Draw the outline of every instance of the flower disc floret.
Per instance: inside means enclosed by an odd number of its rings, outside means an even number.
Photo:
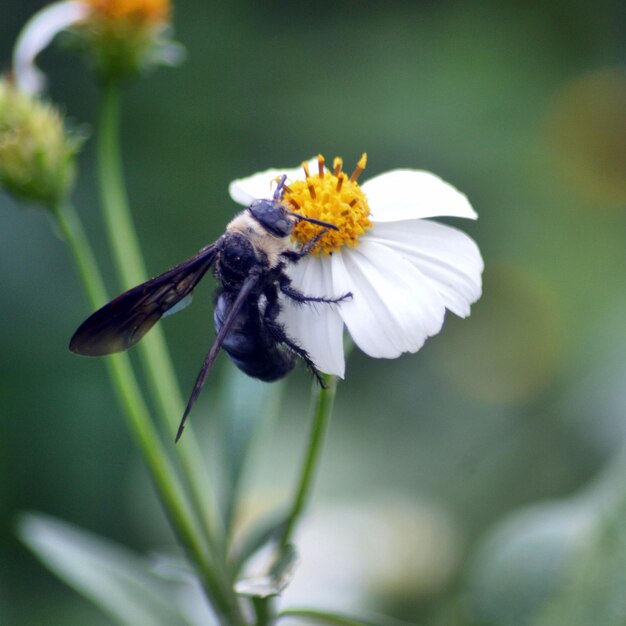
[[[171,8],[169,0],[80,0],[81,4],[89,8],[86,17],[74,27],[73,31],[78,37],[78,48],[86,51],[98,73],[106,79],[113,78],[117,79],[131,77],[144,70],[157,65],[175,65],[182,59],[182,48],[171,41],[169,35]]]
[[[86,56],[91,66],[105,82],[129,79],[158,65],[176,66],[184,59],[183,47],[171,40],[171,0],[60,0],[45,7],[33,15],[24,27],[16,43],[13,56],[13,69],[16,83],[21,90],[31,94],[41,93],[45,86],[45,78],[35,65],[36,58],[54,39],[60,32],[66,32],[66,46]]]
[[[340,250],[344,246],[357,247],[359,238],[372,226],[367,198],[357,182],[358,177],[366,166],[366,156],[364,153],[351,177],[342,171],[342,160],[337,157],[334,161],[333,171],[326,170],[324,156],[318,155],[318,171],[312,174],[307,163],[303,164],[305,179],[292,182],[285,186],[284,200],[290,204],[295,212],[301,215],[334,224],[339,230],[329,230],[316,245],[313,254],[326,255]],[[320,233],[320,226],[301,220],[296,225],[292,234],[293,239],[303,246]]]
[[[90,14],[89,19],[98,19],[107,20],[112,22],[129,21],[146,24],[156,24],[168,21],[170,16],[170,4],[169,0],[82,0],[90,9]]]

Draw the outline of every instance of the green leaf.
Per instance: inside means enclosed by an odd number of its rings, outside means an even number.
[[[278,595],[287,587],[293,578],[298,560],[297,552],[293,544],[289,544],[280,550],[277,555],[272,561],[266,573],[241,579],[235,585],[235,590],[238,594],[262,598]]]
[[[551,602],[579,554],[595,524],[595,513],[584,499],[574,498],[530,506],[512,514],[491,530],[477,551],[470,569],[470,601],[475,618],[495,626],[529,626],[537,615],[547,603]]]
[[[293,617],[301,618],[313,624],[318,624],[324,626],[415,626],[415,625],[389,618],[376,616],[375,618],[366,619],[356,618],[347,615],[312,609],[286,609],[279,613],[278,618],[278,622],[284,618]]]
[[[22,516],[18,524],[18,532],[21,539],[49,569],[80,593],[96,604],[117,622],[125,626],[136,626],[141,623],[153,626],[194,625],[177,607],[174,589],[150,571],[147,562],[121,547],[52,517],[30,513]]]
[[[533,622],[533,626],[583,626],[594,624],[605,626],[624,626],[626,621],[626,520],[624,506],[618,506],[606,516],[599,516],[597,524],[567,572],[561,585]]]

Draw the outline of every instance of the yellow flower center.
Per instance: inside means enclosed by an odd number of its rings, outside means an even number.
[[[81,0],[91,8],[93,17],[108,20],[113,22],[126,21],[131,21],[144,24],[152,24],[165,22],[169,20],[170,13],[171,9],[169,0]]]
[[[351,176],[346,175],[342,170],[343,164],[342,159],[338,157],[334,159],[332,172],[325,168],[325,160],[322,155],[318,155],[318,172],[311,174],[307,164],[303,163],[305,179],[285,184],[283,198],[297,214],[334,224],[339,230],[329,229],[315,246],[313,253],[319,255],[327,255],[337,251],[344,245],[355,247],[359,238],[373,224],[369,218],[370,212],[366,197],[356,181],[366,165],[366,154],[364,153]],[[292,234],[293,239],[303,245],[312,240],[321,230],[321,226],[305,221],[298,221]]]

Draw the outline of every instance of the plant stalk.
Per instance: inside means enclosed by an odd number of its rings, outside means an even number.
[[[200,530],[193,522],[194,518],[184,497],[184,492],[151,420],[128,356],[123,353],[106,357],[106,363],[115,391],[122,406],[130,429],[149,469],[172,526],[187,551],[199,570],[204,587],[224,625],[229,626],[243,624],[236,601],[216,576],[211,563],[208,547]],[[77,266],[81,280],[91,306],[97,308],[107,301],[107,293],[93,254],[79,219],[72,206],[66,203],[55,208],[54,212],[61,232],[69,246]]]
[[[102,208],[110,246],[113,254],[120,282],[125,290],[146,281],[148,277],[128,204],[121,162],[120,139],[120,105],[119,86],[114,80],[104,84],[99,124],[98,165]],[[218,500],[194,435],[188,427],[185,440],[176,446],[176,455],[187,490],[212,549],[222,557],[226,552],[224,524],[219,513]],[[172,433],[172,442],[185,406],[162,330],[158,325],[139,344],[140,357],[166,433]]]
[[[282,537],[281,543],[284,548],[290,542],[298,522],[310,498],[314,479],[320,461],[323,444],[330,420],[336,392],[337,380],[335,376],[324,374],[323,377],[326,388],[319,388],[315,391],[313,421],[307,449],[292,503],[286,527]]]

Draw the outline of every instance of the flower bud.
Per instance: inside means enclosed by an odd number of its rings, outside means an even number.
[[[169,0],[62,0],[46,6],[31,17],[18,37],[13,56],[13,69],[16,83],[21,91],[31,94],[41,93],[45,86],[45,78],[35,63],[37,57],[54,39],[58,34],[63,33],[68,47],[73,48],[87,57],[100,77],[104,81],[125,79],[156,65],[177,65],[184,57],[184,48],[170,39],[170,17],[171,9]]]
[[[98,74],[106,80],[110,78],[120,79],[130,77],[139,72],[159,64],[176,65],[182,58],[182,46],[173,42],[170,38],[170,19],[171,9],[169,0],[80,0],[88,9],[86,17],[75,25],[71,31],[79,48],[85,52],[93,63]]]
[[[19,91],[6,80],[0,78],[0,187],[21,200],[41,204],[50,208],[56,207],[70,193],[74,180],[76,155],[82,143],[82,138],[66,129],[61,114],[51,105]]]

